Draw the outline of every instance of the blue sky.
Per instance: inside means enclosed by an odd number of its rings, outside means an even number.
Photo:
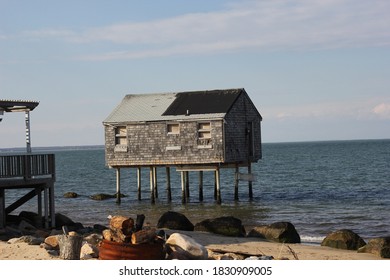
[[[102,122],[126,94],[186,91],[244,87],[263,117],[262,128],[263,142],[275,142],[390,138],[390,16],[390,0],[328,0],[222,1],[144,1],[20,1],[0,0],[0,99],[40,100],[40,104],[31,114],[32,146],[55,146],[104,144],[104,134]],[[6,113],[0,125],[0,148],[24,146],[24,115],[20,113]]]

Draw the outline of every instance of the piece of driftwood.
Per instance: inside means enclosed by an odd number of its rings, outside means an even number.
[[[155,230],[151,229],[147,229],[145,230],[141,230],[133,233],[131,237],[131,242],[132,244],[136,244],[149,243],[155,240],[157,235],[156,234]]]
[[[82,236],[72,236],[63,234],[58,236],[58,240],[60,252],[60,258],[66,260],[79,260],[80,258],[80,252],[82,244],[83,238]]]

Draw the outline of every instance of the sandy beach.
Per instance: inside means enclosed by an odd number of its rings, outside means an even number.
[[[215,251],[239,253],[247,255],[261,255],[272,256],[276,259],[286,259],[293,260],[297,258],[300,260],[380,260],[382,259],[372,254],[364,253],[358,253],[355,251],[336,249],[316,245],[294,244],[283,244],[264,241],[254,238],[247,238],[229,237],[202,232],[174,231],[182,233],[191,237],[208,249]],[[60,258],[49,255],[46,250],[37,245],[29,245],[25,243],[8,244],[6,241],[0,241],[0,260],[57,260]],[[173,231],[167,231],[168,233],[172,233]]]

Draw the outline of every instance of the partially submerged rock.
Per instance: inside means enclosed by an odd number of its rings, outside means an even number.
[[[158,228],[164,228],[176,230],[192,231],[194,230],[194,226],[186,216],[180,213],[172,211],[168,211],[163,214],[159,219],[157,225]]]
[[[362,247],[358,249],[358,253],[370,253],[378,256],[382,258],[390,258],[390,235],[386,237],[376,238],[369,240],[367,244]]]
[[[326,238],[322,241],[321,246],[325,246],[334,248],[350,250],[357,250],[363,246],[367,243],[357,234],[350,230],[346,229],[342,229],[331,233],[325,237]]]
[[[226,236],[239,237],[244,237],[246,233],[245,234],[245,229],[242,224],[241,220],[231,216],[224,216],[226,217],[221,217],[213,219],[207,219],[200,222],[195,225],[194,230],[197,231],[203,231],[222,235]]]
[[[68,192],[64,193],[63,197],[66,198],[77,198],[78,196],[78,194],[74,192]]]

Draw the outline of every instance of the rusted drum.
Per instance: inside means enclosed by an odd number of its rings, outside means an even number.
[[[163,242],[148,243],[140,244],[134,244],[122,243],[105,240],[103,239],[99,246],[99,259],[102,260],[161,260],[165,258],[165,254],[163,246]]]

